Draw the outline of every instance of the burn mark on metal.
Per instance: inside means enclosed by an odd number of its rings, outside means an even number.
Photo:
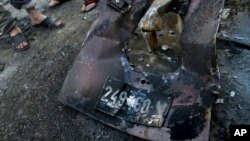
[[[205,126],[208,126],[205,124],[207,119],[205,119],[206,117],[206,107],[201,106],[197,105],[192,105],[194,106],[181,106],[173,108],[176,110],[172,113],[170,120],[169,118],[168,122],[168,126],[171,130],[170,135],[171,133],[171,139],[174,140],[190,140],[195,138],[199,136],[203,130]]]

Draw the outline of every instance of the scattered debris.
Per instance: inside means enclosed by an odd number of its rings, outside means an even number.
[[[142,62],[144,61],[144,59],[143,55],[137,55],[137,61]]]
[[[237,94],[236,93],[235,91],[231,91],[230,94],[231,97],[233,97]]]
[[[29,88],[28,84],[23,84],[23,86],[26,90],[29,89]]]
[[[101,137],[99,134],[96,138],[96,140],[99,140]]]
[[[222,13],[222,19],[227,19],[230,13],[230,9],[229,8],[225,8]]]
[[[61,50],[61,55],[65,58],[66,57],[64,52],[62,51]]]
[[[239,104],[238,103],[238,108],[242,110],[244,108]]]
[[[237,76],[233,76],[234,80],[235,79],[239,78]]]
[[[161,49],[164,51],[166,51],[172,49],[171,46],[166,45],[162,45]]]
[[[175,32],[173,30],[169,30],[169,34],[171,35],[175,35]]]
[[[217,98],[216,104],[224,104],[224,99],[223,98],[219,98],[218,100]]]

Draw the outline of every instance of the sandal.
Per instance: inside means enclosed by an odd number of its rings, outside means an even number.
[[[56,29],[61,28],[65,25],[62,23],[60,25],[56,25],[56,22],[60,20],[54,21],[53,21],[48,17],[46,18],[39,24],[36,24],[32,26],[34,27],[38,27],[36,28],[41,27],[43,27],[51,29]]]
[[[84,7],[85,5],[84,9],[83,6],[81,11],[84,12],[88,12],[92,10],[96,7],[98,0],[85,0],[85,2]],[[86,10],[87,6],[91,4],[94,3],[95,5],[91,8],[88,10]]]
[[[29,42],[27,39],[27,38],[23,33],[19,33],[15,35],[16,36],[10,37],[12,46],[13,48],[14,46],[14,50],[19,52],[22,51],[26,50],[30,47]],[[25,46],[22,47],[24,48],[17,48],[22,42],[26,42],[28,44]]]
[[[49,4],[49,7],[52,8],[58,6],[63,3],[68,1],[70,0],[51,0]],[[50,4],[53,2],[54,2],[54,4]]]

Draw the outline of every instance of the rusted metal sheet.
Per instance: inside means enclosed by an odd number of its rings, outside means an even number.
[[[140,0],[136,0],[131,4],[132,8],[126,13],[121,13],[108,6],[105,7],[98,18],[93,24],[80,52],[66,78],[59,97],[61,102],[93,118],[119,130],[144,139],[153,140],[208,140],[211,112],[212,107],[219,89],[218,80],[218,72],[216,60],[216,49],[215,45],[216,41],[216,35],[220,20],[220,15],[224,4],[224,0],[192,0],[185,22],[181,40],[184,52],[183,59],[183,64],[175,72],[159,74],[151,73],[135,69],[130,65],[124,50],[126,43],[132,35],[137,25],[152,1]],[[151,124],[144,121],[146,118],[158,117],[154,115],[165,118],[158,124]],[[148,107],[153,110],[159,105],[157,111],[161,111],[163,114],[155,114],[154,111],[146,111],[149,102],[146,99],[150,99],[155,107]],[[133,104],[129,103],[130,97],[134,93],[134,100],[138,100]],[[129,106],[137,108],[129,110]],[[128,93],[125,97],[124,91]],[[141,110],[144,115],[140,114]]]

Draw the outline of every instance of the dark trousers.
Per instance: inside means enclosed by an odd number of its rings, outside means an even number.
[[[12,17],[11,13],[5,9],[3,5],[2,4],[1,2],[0,5],[0,33],[9,33],[11,29],[13,29],[16,25],[16,19]]]

